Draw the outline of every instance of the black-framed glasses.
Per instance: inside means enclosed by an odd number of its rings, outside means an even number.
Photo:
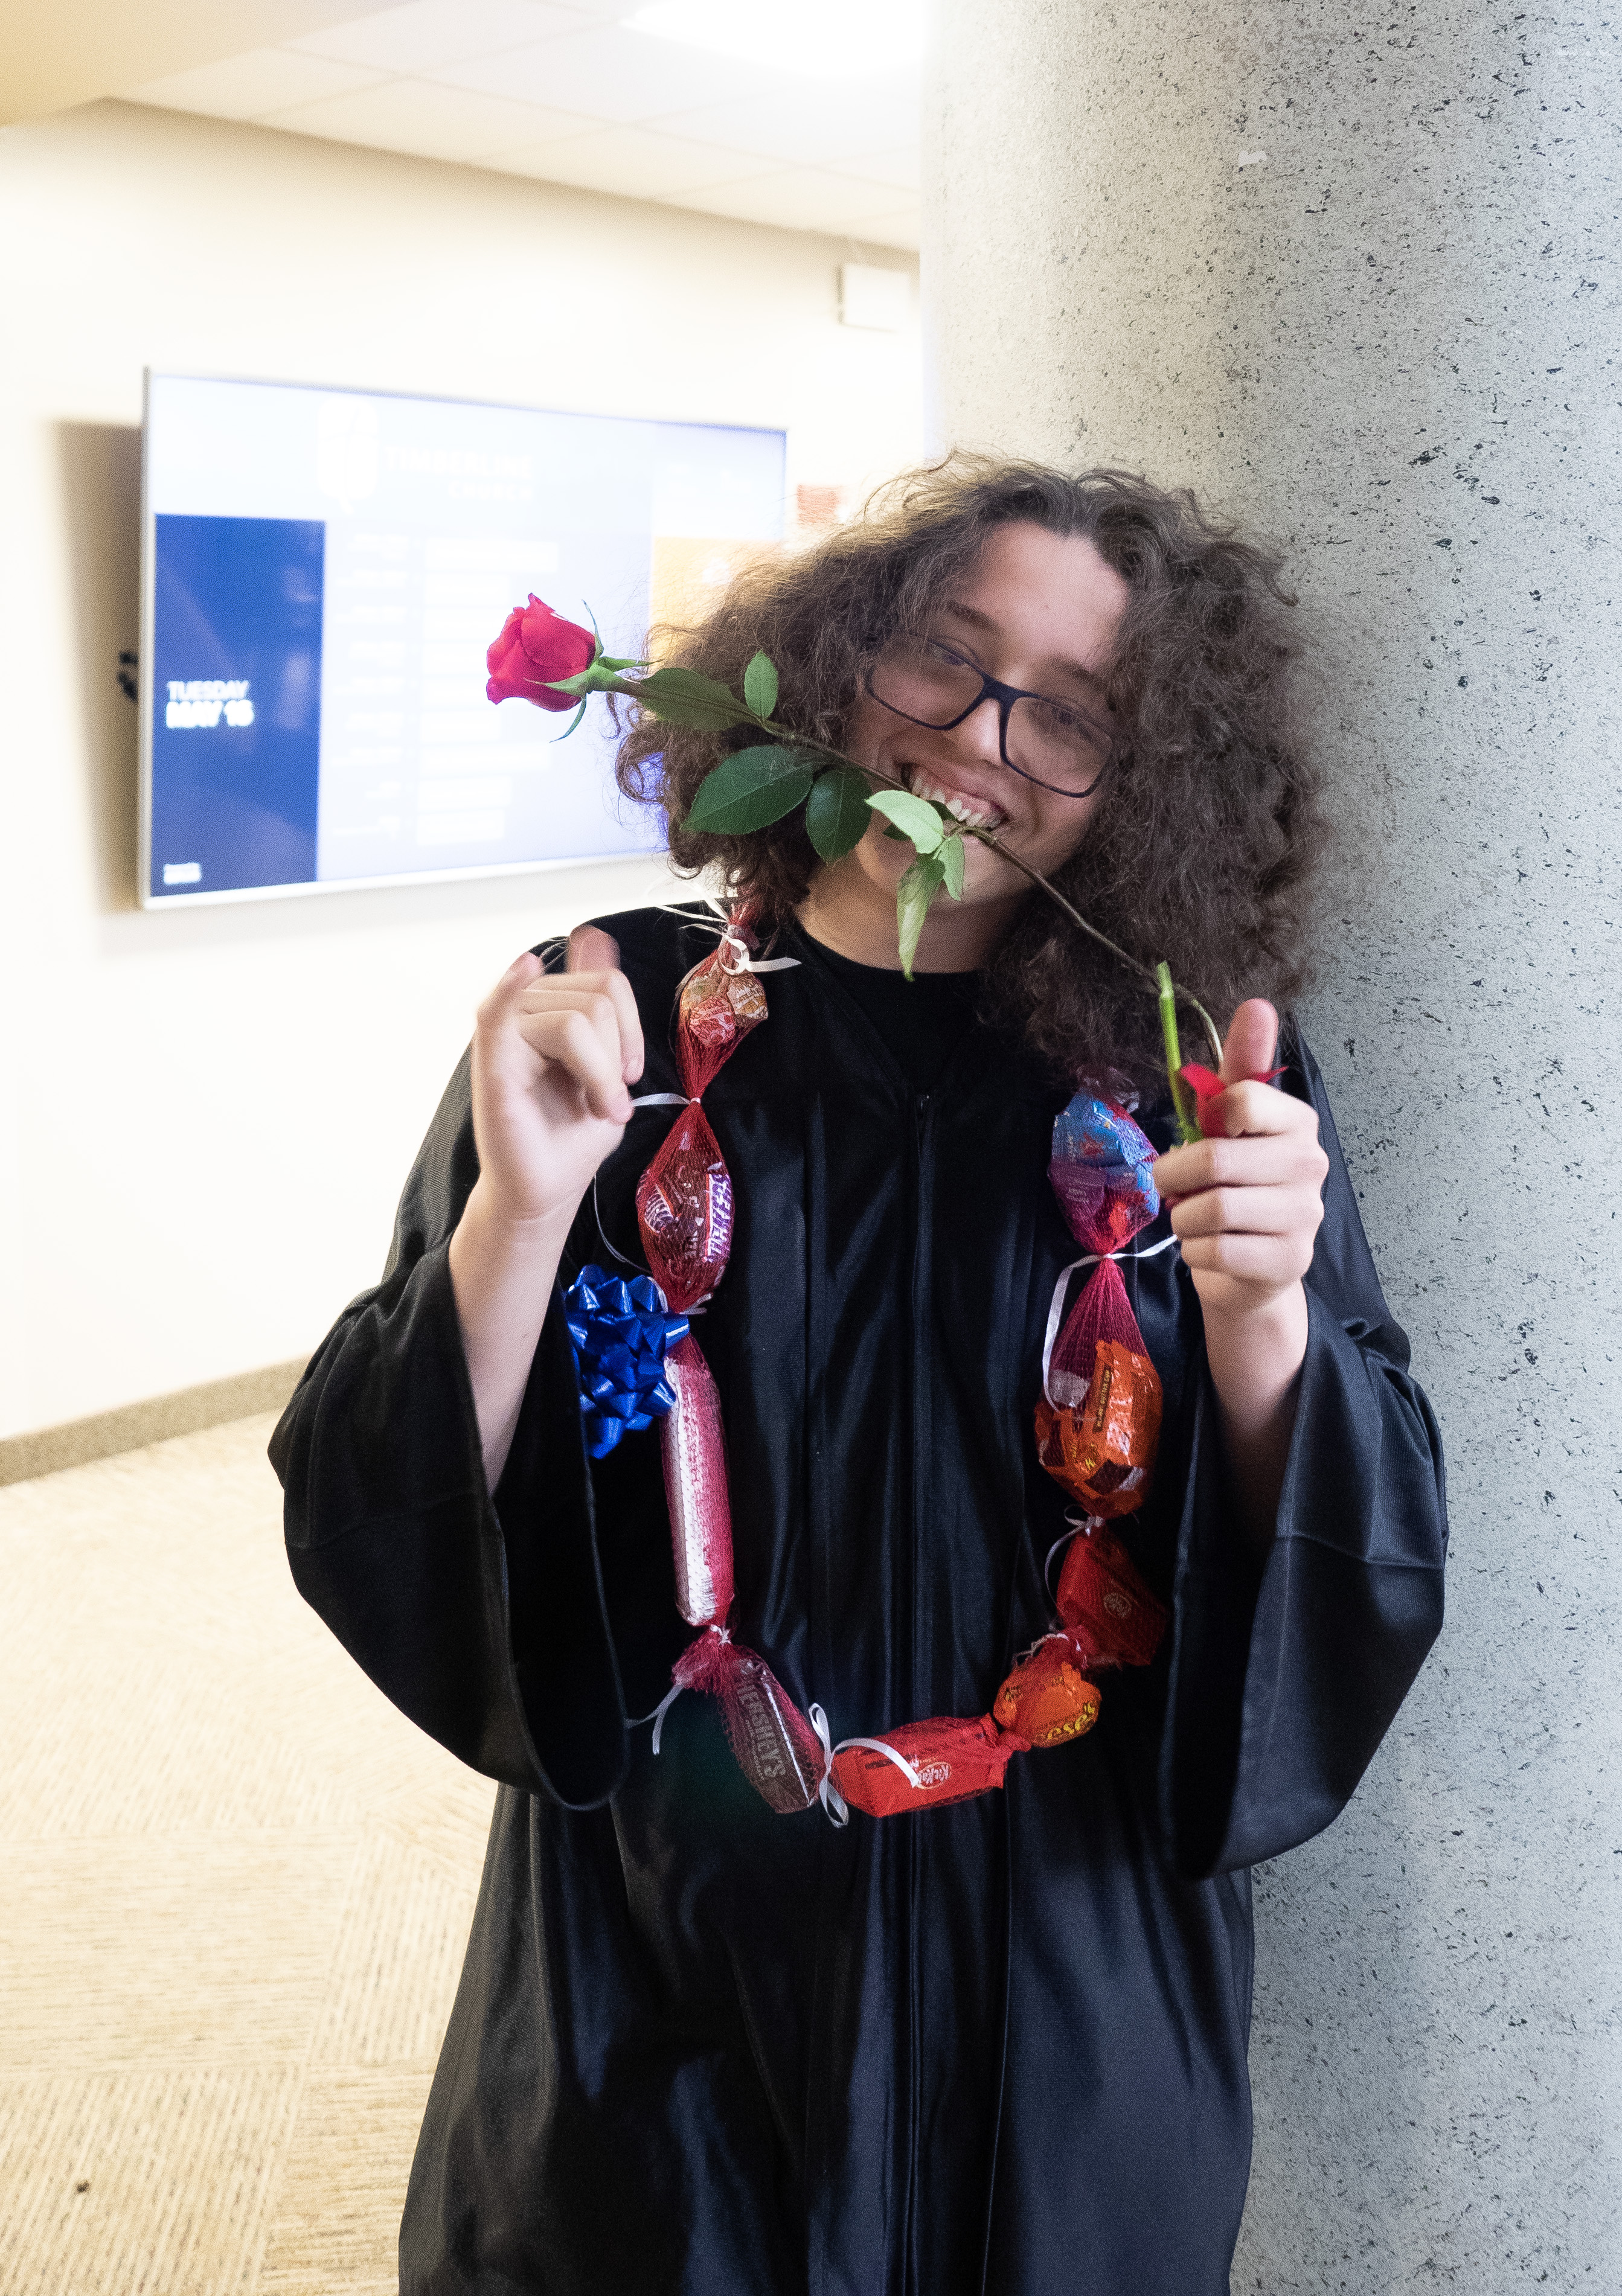
[[[998,708],[1001,761],[1023,777],[1060,794],[1081,799],[1091,793],[1116,755],[1116,738],[1107,726],[1080,708],[992,679],[944,640],[904,638],[892,641],[869,667],[863,680],[869,696],[909,722],[937,730],[950,730],[963,723],[990,697]]]

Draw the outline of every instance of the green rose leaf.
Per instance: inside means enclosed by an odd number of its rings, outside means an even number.
[[[674,666],[661,668],[633,683],[613,680],[613,690],[631,695],[661,721],[696,731],[721,732],[747,720],[750,714],[728,687],[689,668]]]
[[[899,947],[904,976],[911,980],[913,962],[927,910],[945,879],[946,864],[937,853],[918,857],[904,873],[897,887],[897,914]]]
[[[770,718],[776,708],[778,686],[778,674],[770,658],[762,652],[756,652],[745,668],[743,684],[745,699],[753,711],[760,718]]]
[[[684,824],[687,829],[721,835],[738,835],[763,828],[782,818],[806,798],[812,786],[812,764],[804,755],[775,744],[754,745],[721,760],[704,779]]]
[[[825,862],[836,862],[853,849],[865,832],[871,816],[867,803],[869,785],[864,775],[849,767],[836,767],[819,774],[813,784],[806,810],[806,827],[815,850]]]
[[[960,832],[946,836],[940,849],[940,857],[943,866],[945,889],[951,898],[961,900],[964,892],[966,870],[966,841]]]
[[[940,846],[944,834],[942,816],[931,803],[907,791],[880,790],[867,799],[868,806],[885,817],[913,843],[919,855],[934,854]]]

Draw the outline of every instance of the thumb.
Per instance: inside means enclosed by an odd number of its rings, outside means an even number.
[[[619,946],[612,936],[596,926],[584,925],[576,928],[570,935],[567,947],[566,969],[569,972],[614,971],[619,966]]]
[[[1265,1074],[1272,1069],[1279,1031],[1278,1013],[1269,1002],[1257,998],[1246,1000],[1236,1009],[1225,1041],[1220,1072],[1223,1086]]]

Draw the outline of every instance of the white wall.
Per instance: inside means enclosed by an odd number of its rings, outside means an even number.
[[[0,872],[0,1435],[27,1431],[299,1355],[380,1267],[396,1192],[484,988],[520,947],[583,915],[664,895],[663,873],[646,862],[463,884],[344,893],[148,916],[135,906],[136,709],[116,691],[116,653],[137,642],[139,414],[144,365],[787,428],[790,480],[862,487],[919,453],[918,341],[839,325],[836,266],[852,255],[898,267],[909,259],[885,251],[110,102],[0,132],[0,311],[8,342],[0,389],[0,692],[5,698]]]

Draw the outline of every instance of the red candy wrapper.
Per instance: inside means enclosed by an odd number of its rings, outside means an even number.
[[[833,1784],[849,1805],[876,1817],[953,1803],[1002,1786],[1008,1759],[1026,1743],[1020,1736],[1000,1734],[989,1715],[972,1719],[937,1718],[900,1726],[877,1741],[847,1742],[833,1757]],[[918,1777],[916,1785],[902,1768],[878,1749],[882,1743],[904,1758]]]
[[[1082,1673],[1081,1654],[1071,1637],[1060,1635],[1047,1637],[1017,1663],[998,1691],[992,1717],[1002,1730],[1013,1732],[1034,1748],[1056,1746],[1086,1733],[1099,1718],[1100,1693]]]
[[[694,1098],[700,1096],[744,1037],[767,1017],[767,998],[757,977],[750,972],[727,969],[729,963],[735,965],[742,934],[737,926],[712,955],[687,975],[678,995],[678,1048],[687,1093]]]
[[[725,1268],[729,1252],[733,1222],[733,1194],[730,1177],[705,1115],[696,1103],[685,1108],[638,1184],[636,1201],[640,1233],[654,1277],[664,1292],[671,1313],[686,1313],[710,1296]]]
[[[733,1550],[723,1432],[719,1397],[703,1353],[689,1333],[678,1341],[665,1357],[664,1376],[676,1398],[671,1409],[660,1422],[661,1450],[671,1530],[678,1605],[684,1619],[694,1626],[720,1625],[726,1619],[733,1597]]]
[[[1142,1579],[1121,1539],[1102,1523],[1073,1540],[1060,1573],[1057,1598],[1060,1619],[1091,1661],[1147,1666],[1154,1658],[1169,1620],[1167,1611]]]
[[[820,1740],[761,1657],[713,1632],[698,1638],[678,1660],[671,1677],[679,1687],[705,1691],[719,1701],[731,1751],[750,1783],[776,1814],[796,1815],[817,1802],[825,1759]]]

